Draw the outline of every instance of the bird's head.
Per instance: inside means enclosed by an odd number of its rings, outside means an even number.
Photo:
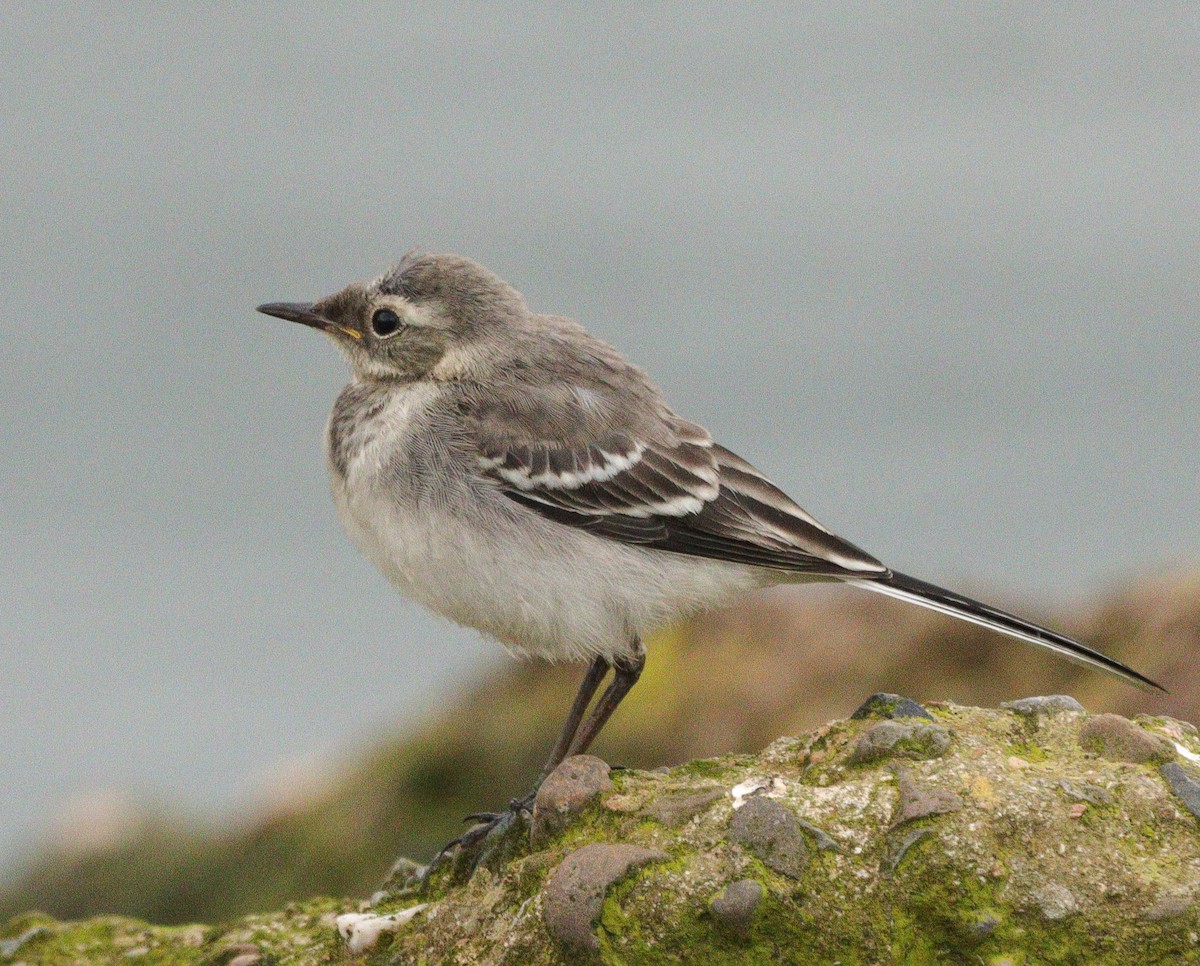
[[[346,357],[355,373],[363,378],[411,381],[431,375],[451,378],[469,373],[484,358],[489,346],[502,342],[506,330],[517,331],[528,314],[521,294],[489,270],[459,255],[410,252],[395,266],[370,283],[353,283],[330,297],[309,303],[268,303],[257,307],[259,312],[314,327],[328,334]]]

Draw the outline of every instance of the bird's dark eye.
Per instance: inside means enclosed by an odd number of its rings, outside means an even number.
[[[387,337],[398,331],[401,326],[401,322],[397,314],[390,309],[382,308],[374,312],[371,319],[371,326],[375,335],[379,337]]]

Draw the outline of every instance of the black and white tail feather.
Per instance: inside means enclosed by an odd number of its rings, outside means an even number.
[[[486,407],[477,411],[472,433],[479,446],[478,466],[513,500],[553,520],[625,544],[753,566],[806,578],[831,578],[965,620],[1111,674],[1145,690],[1166,690],[1135,670],[1068,637],[978,601],[892,570],[864,551],[828,531],[744,459],[714,442],[704,428],[682,420],[664,406],[646,406],[642,399],[641,420],[630,420],[601,434],[578,426],[575,438],[561,438],[514,437],[513,427],[537,425],[536,419],[487,419]],[[532,408],[545,404],[531,391],[522,398]]]
[[[893,571],[890,576],[869,580],[849,580],[853,585],[927,608],[992,630],[1024,642],[1045,648],[1071,661],[1110,673],[1144,690],[1166,691],[1161,685],[1118,661],[1063,635],[973,599],[898,572]]]

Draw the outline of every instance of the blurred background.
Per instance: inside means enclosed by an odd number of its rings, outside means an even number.
[[[896,567],[1053,621],[1168,684],[1170,697],[1150,697],[990,635],[850,590],[773,592],[658,635],[645,677],[597,750],[611,760],[646,766],[747,749],[849,712],[873,690],[985,704],[1031,693],[1069,690],[1091,708],[1200,718],[1198,267],[1200,260],[1200,89],[1194,55],[1200,12],[1194,5],[1037,4],[585,5],[47,5],[6,2],[0,36],[0,374],[0,916],[35,905],[62,916],[122,910],[162,921],[217,918],[319,892],[367,894],[399,852],[427,859],[467,811],[500,805],[527,786],[553,739],[580,670],[513,663],[497,648],[402,601],[348,544],[327,497],[320,429],[346,372],[325,339],[252,312],[260,301],[313,299],[381,270],[411,246],[464,252],[511,279],[536,309],[575,316],[655,374],[678,410],[757,464],[823,522]]]

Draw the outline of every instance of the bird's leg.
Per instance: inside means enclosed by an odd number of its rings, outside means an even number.
[[[637,682],[645,665],[645,650],[639,639],[635,639],[630,655],[611,660],[601,657],[595,659],[584,677],[555,747],[545,765],[536,786],[522,799],[514,799],[509,806],[509,812],[531,811],[538,789],[549,774],[569,756],[585,753],[623,699]],[[614,677],[584,722],[583,716],[596,690],[611,666]],[[478,815],[467,818],[489,819],[494,816]]]
[[[635,638],[630,653],[611,660],[599,657],[592,662],[582,681],[555,746],[544,767],[537,786],[523,799],[513,800],[506,811],[499,813],[480,813],[466,818],[476,823],[472,828],[446,845],[437,855],[422,877],[422,884],[427,883],[430,874],[453,849],[458,848],[460,853],[476,850],[469,867],[472,871],[485,857],[484,841],[494,835],[503,835],[523,812],[530,812],[540,783],[568,756],[585,753],[616,709],[638,680],[645,665],[645,651],[640,639]],[[585,720],[583,716],[610,667],[613,671],[613,678]]]
[[[555,745],[533,790],[522,799],[513,799],[506,811],[498,813],[477,813],[467,816],[464,820],[476,823],[471,829],[447,843],[438,853],[420,877],[421,888],[428,884],[429,877],[455,847],[466,851],[478,846],[493,833],[500,833],[509,828],[520,813],[530,811],[538,788],[543,780],[573,751],[581,722],[601,682],[613,665],[605,657],[596,657],[584,676]],[[600,701],[601,705],[614,689],[611,684]],[[587,723],[591,724],[596,715],[594,710]],[[592,728],[592,738],[602,722]],[[472,870],[483,855],[477,855]],[[611,714],[610,709],[604,718]]]
[[[605,657],[597,657],[592,662],[581,683],[571,708],[565,721],[557,742],[542,770],[538,785],[572,752],[573,743],[585,713],[599,685],[612,665]]]
[[[616,658],[612,663],[614,677],[587,719],[578,729],[571,743],[566,756],[581,754],[586,751],[623,699],[638,681],[645,664],[645,650],[640,640],[635,638],[634,647],[629,655]]]
[[[612,665],[607,658],[598,657],[593,660],[580,684],[572,705],[565,720],[558,739],[546,762],[533,789],[523,799],[514,799],[510,802],[509,811],[528,811],[532,806],[536,793],[542,782],[571,752],[572,744],[584,715],[602,681]],[[500,817],[494,813],[475,813],[465,817],[464,821],[485,821]]]

